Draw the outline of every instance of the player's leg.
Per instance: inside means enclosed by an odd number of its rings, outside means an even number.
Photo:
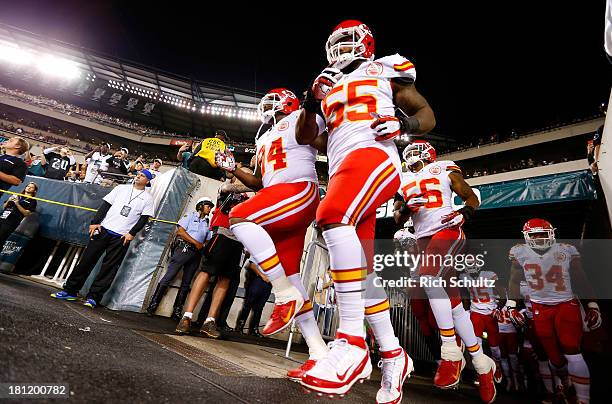
[[[590,400],[590,373],[587,365],[581,352],[582,326],[582,320],[578,301],[568,301],[560,304],[554,320],[557,333],[557,338],[568,365],[568,372],[575,389],[577,397],[580,403],[588,403]]]
[[[496,365],[495,379],[496,383],[501,383],[502,379],[501,353],[499,345],[500,343],[500,337],[497,319],[491,314],[484,317],[485,326],[484,328],[487,333],[488,338],[487,338],[493,360],[495,361]]]
[[[420,331],[424,338],[429,351],[437,363],[440,359],[440,344],[439,337],[437,333],[437,325],[427,299],[422,289],[418,288],[415,288],[411,290],[412,295],[410,301],[411,312],[418,322]]]
[[[355,382],[369,376],[372,370],[363,327],[365,304],[364,291],[367,272],[367,262],[355,227],[365,217],[394,195],[400,184],[399,173],[385,152],[376,148],[366,148],[353,151],[344,159],[338,170],[330,180],[326,197],[321,203],[317,212],[317,222],[323,229],[323,235],[329,252],[331,273],[334,283],[339,312],[339,326],[336,337],[329,354],[324,361],[318,361],[314,368],[305,374],[301,382],[303,386],[327,393],[342,394],[349,390]],[[346,378],[337,376],[347,374]]]
[[[553,386],[552,376],[547,355],[536,334],[534,324],[533,318],[527,320],[526,334],[532,346],[537,359],[538,372],[546,393],[549,397],[553,395],[554,391]]]
[[[518,333],[514,332],[515,333],[507,333],[507,343],[508,357],[510,364],[511,371],[513,384],[516,391],[522,390],[523,383],[521,370],[518,356],[519,350],[518,337]]]
[[[318,190],[316,184],[305,182],[292,184],[280,184],[265,188],[259,192],[252,198],[234,207],[230,213],[230,228],[239,240],[251,254],[252,259],[262,268],[272,284],[276,300],[274,310],[262,333],[267,336],[279,332],[288,326],[304,303],[301,293],[291,284],[286,275],[275,245],[266,228],[275,223],[290,220],[290,216],[298,213],[306,209],[314,209],[318,201]]]
[[[557,339],[554,321],[557,310],[557,305],[543,305],[532,303],[534,314],[534,324],[535,332],[545,352],[549,359],[549,364],[553,380],[553,389],[557,390],[558,388],[565,389],[569,386],[569,378],[567,361],[562,352]]]

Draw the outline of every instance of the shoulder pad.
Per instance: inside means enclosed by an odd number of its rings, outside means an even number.
[[[372,71],[377,70],[375,69],[376,65],[382,66],[382,72],[379,74],[374,74],[388,79],[399,78],[403,79],[409,83],[413,83],[416,79],[416,69],[412,62],[398,54],[384,57],[371,62],[372,66]],[[371,66],[366,65],[366,74],[369,74],[368,70]]]

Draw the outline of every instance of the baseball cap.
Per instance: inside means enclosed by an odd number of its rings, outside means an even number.
[[[155,175],[150,172],[149,170],[145,169],[141,170],[140,172],[143,174],[148,178],[149,182],[146,186],[149,187],[151,186],[150,181],[155,178]]]
[[[126,153],[124,154],[129,154],[129,150],[126,148],[124,147],[120,149],[122,151]]]
[[[163,166],[163,162],[160,158],[156,158],[152,161],[155,162],[159,162],[161,166],[162,164]]]

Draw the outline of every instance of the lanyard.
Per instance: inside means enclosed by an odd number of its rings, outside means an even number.
[[[133,185],[131,188],[130,194],[130,198],[128,204],[128,206],[131,205],[131,202],[136,199],[146,191],[146,190],[141,191],[140,193],[133,198],[132,197],[132,193],[134,189]]]

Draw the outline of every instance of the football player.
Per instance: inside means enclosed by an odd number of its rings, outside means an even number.
[[[497,320],[501,314],[498,308],[498,297],[505,294],[505,290],[498,283],[498,278],[496,273],[491,271],[483,270],[481,266],[475,265],[469,265],[460,276],[461,279],[468,279],[474,281],[480,285],[486,285],[485,281],[490,281],[494,282],[495,287],[479,286],[472,286],[466,287],[470,295],[470,317],[478,342],[482,347],[482,339],[485,331],[487,335],[487,339],[492,356],[496,363],[496,369],[494,377],[496,383],[501,383],[502,378],[501,359],[501,353],[499,343],[500,338]]]
[[[327,151],[330,177],[327,194],[317,210],[317,224],[321,226],[330,256],[331,271],[337,296],[340,322],[335,341],[326,360],[317,362],[314,368],[305,374],[301,384],[310,389],[331,394],[342,394],[349,390],[356,381],[366,379],[372,371],[363,326],[364,314],[374,333],[381,351],[383,378],[376,400],[380,403],[399,402],[402,397],[402,384],[412,369],[412,361],[400,346],[390,322],[388,298],[368,299],[369,293],[364,297],[365,282],[370,283],[375,276],[371,269],[376,209],[394,195],[400,184],[401,163],[393,138],[403,133],[421,134],[430,131],[435,125],[433,110],[415,88],[415,67],[410,61],[397,54],[377,59],[374,58],[375,42],[371,31],[363,22],[348,20],[338,25],[330,35],[325,46],[329,64],[315,80],[307,92],[296,130],[297,140],[302,144],[310,144],[326,126],[328,134]]]
[[[518,355],[519,351],[519,344],[518,329],[522,329],[525,324],[525,319],[523,313],[517,313],[515,319],[511,319],[510,314],[505,306],[500,312],[498,318],[498,326],[500,337],[501,360],[503,372],[506,380],[506,391],[522,390],[522,379]]]
[[[278,88],[270,91],[263,97],[258,107],[258,111],[266,130],[256,138],[257,167],[254,175],[235,168],[235,161],[231,155],[219,153],[217,157],[219,167],[234,174],[243,184],[257,192],[255,196],[233,208],[230,213],[230,229],[247,250],[272,284],[275,300],[273,313],[261,333],[267,337],[285,329],[294,318],[309,348],[309,359],[301,366],[288,372],[290,380],[299,381],[303,373],[327,354],[328,349],[320,334],[307,293],[302,283],[299,272],[307,228],[314,220],[319,200],[318,182],[315,166],[317,150],[311,146],[297,144],[295,138],[295,126],[299,112],[299,101],[293,92],[283,88]]]
[[[466,183],[458,166],[451,161],[436,161],[436,152],[431,144],[422,140],[415,140],[402,151],[409,171],[404,174],[399,192],[401,196],[395,203],[395,221],[400,223],[411,217],[413,221],[420,251],[424,251],[426,259],[419,268],[419,275],[431,286],[423,288],[435,317],[439,329],[442,342],[441,351],[441,360],[434,378],[434,384],[441,389],[454,388],[459,382],[459,378],[465,362],[461,349],[455,342],[457,333],[466,346],[472,357],[472,363],[478,374],[480,395],[485,404],[494,401],[496,394],[494,379],[496,368],[495,362],[484,354],[475,334],[469,315],[464,309],[458,288],[447,283],[445,288],[439,286],[444,279],[452,277],[455,271],[453,267],[446,266],[434,257],[452,256],[462,251],[465,237],[461,227],[464,222],[472,217],[480,203],[470,186]],[[466,205],[458,210],[453,210],[452,203],[453,192],[460,196]]]
[[[535,332],[548,357],[553,375],[560,378],[566,391],[571,381],[575,388],[577,399],[582,403],[588,403],[590,399],[590,375],[588,367],[581,353],[582,321],[579,303],[573,291],[574,287],[581,296],[587,296],[592,299],[594,295],[583,271],[579,252],[574,246],[556,242],[554,228],[547,220],[535,218],[526,222],[522,231],[526,244],[515,245],[510,251],[509,256],[511,263],[511,276],[509,284],[509,293],[511,297],[519,295],[521,280],[525,279],[530,287],[530,300],[533,312]],[[597,301],[589,300],[587,305],[586,322],[589,329],[593,330],[601,326],[601,317]],[[509,299],[505,304],[512,321],[521,316],[515,300]]]

